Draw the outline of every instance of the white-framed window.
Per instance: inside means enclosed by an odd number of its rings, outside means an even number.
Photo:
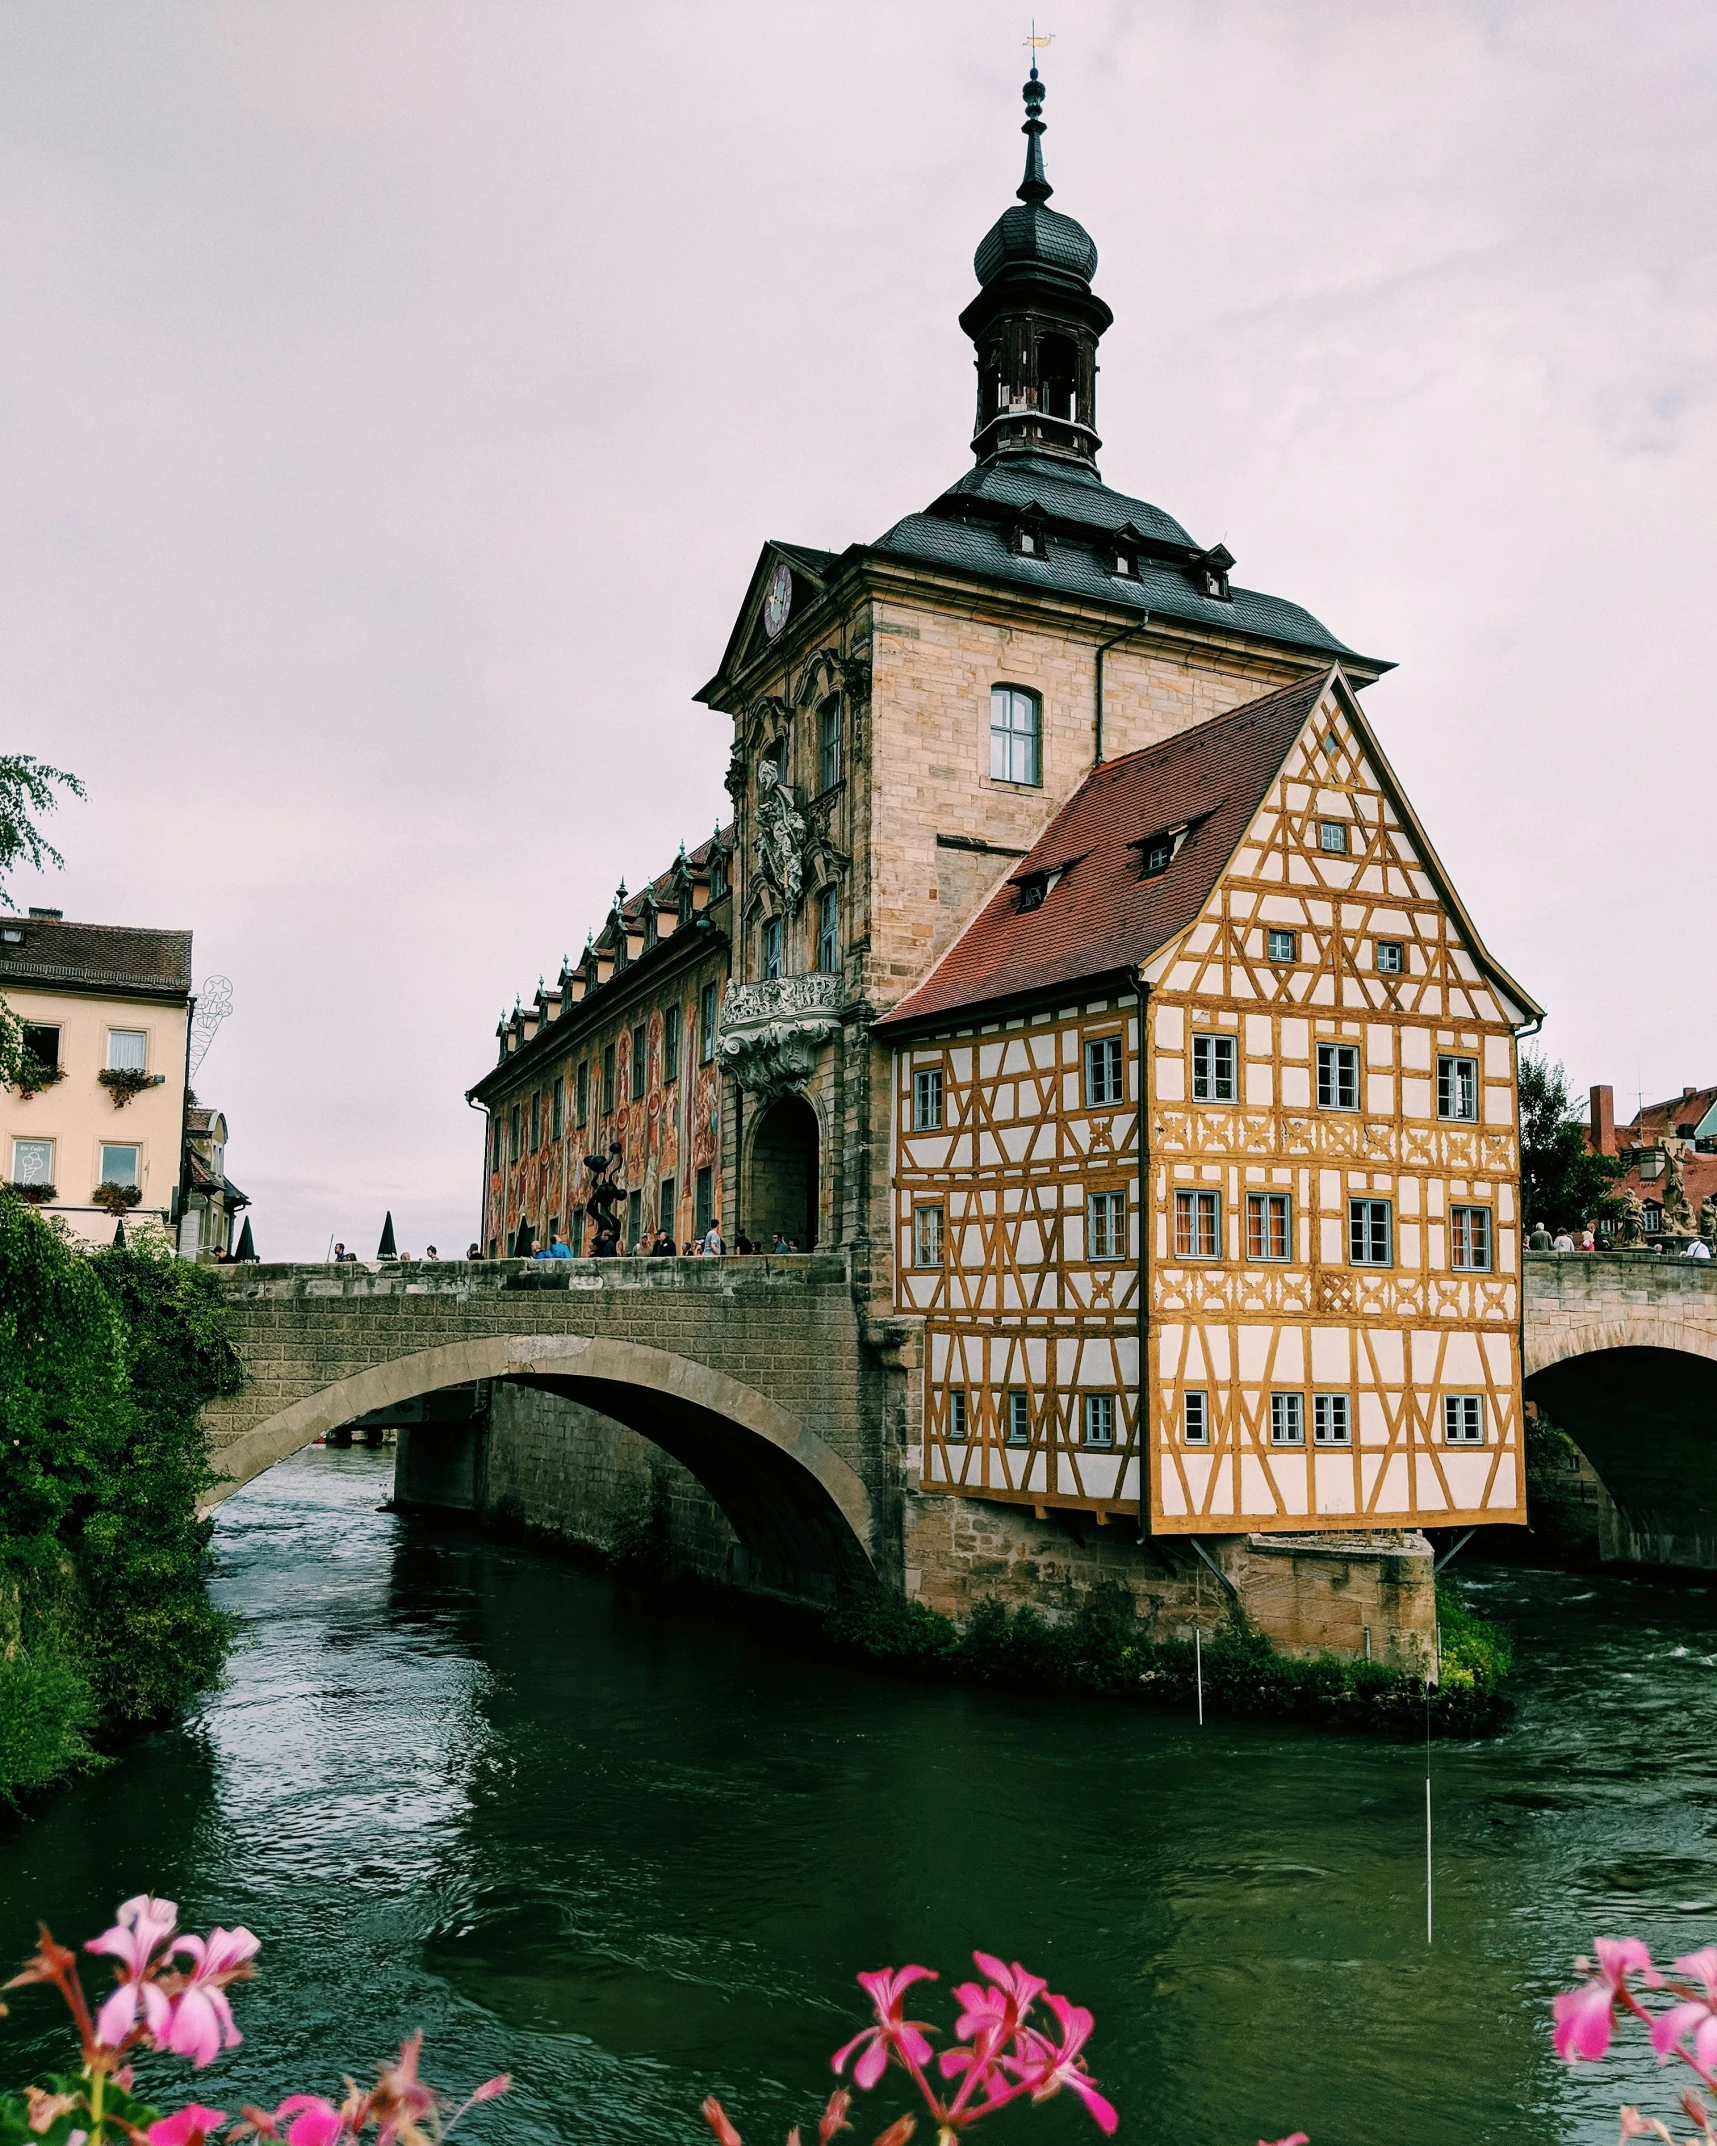
[[[1349,830],[1346,822],[1325,820],[1319,823],[1319,846],[1322,852],[1334,855],[1347,855],[1349,850]]]
[[[1116,1035],[1088,1039],[1085,1048],[1085,1083],[1087,1108],[1124,1102],[1125,1096],[1122,1039]]]
[[[1476,1122],[1478,1115],[1478,1073],[1476,1060],[1470,1057],[1449,1055],[1438,1057],[1438,1117],[1445,1120]]]
[[[23,1056],[45,1072],[57,1071],[60,1063],[61,1031],[58,1025],[25,1023],[22,1028]]]
[[[764,921],[761,933],[761,970],[764,980],[779,980],[783,974],[783,922],[779,917]]]
[[[1267,934],[1267,957],[1273,962],[1295,962],[1297,958],[1297,933],[1287,929],[1270,929]]]
[[[1083,1444],[1087,1449],[1112,1450],[1115,1438],[1115,1396],[1111,1394],[1086,1394],[1083,1399]]]
[[[913,1213],[913,1263],[916,1268],[934,1268],[943,1265],[944,1241],[944,1209],[939,1203],[915,1206]]]
[[[100,1148],[100,1183],[130,1187],[139,1187],[140,1148],[134,1144],[104,1144]]]
[[[1375,944],[1376,970],[1381,974],[1399,975],[1404,971],[1404,943],[1399,941],[1380,939]]]
[[[1303,1397],[1299,1392],[1271,1392],[1271,1444],[1278,1447],[1303,1447],[1305,1443]]]
[[[1128,1247],[1128,1199],[1125,1190],[1092,1192],[1087,1203],[1088,1258],[1093,1261],[1120,1260],[1126,1258]]]
[[[1025,1389],[1010,1389],[1007,1394],[1006,1441],[1009,1446],[1022,1447],[1029,1445],[1031,1437],[1029,1395]]]
[[[1351,1400],[1347,1393],[1322,1393],[1313,1395],[1313,1427],[1314,1445],[1348,1447],[1351,1443]]]
[[[40,1186],[54,1184],[54,1144],[52,1140],[15,1138],[12,1143],[11,1183],[25,1186]]]
[[[715,1055],[718,1033],[719,985],[710,981],[701,988],[699,1007],[699,1037],[700,1063],[710,1063]]]
[[[116,1028],[108,1030],[107,1049],[107,1069],[113,1071],[146,1071],[147,1045],[147,1033],[141,1030]]]
[[[1175,1192],[1175,1255],[1184,1258],[1215,1259],[1221,1257],[1220,1234],[1220,1195],[1216,1190],[1186,1189]]]
[[[990,717],[991,760],[990,771],[992,779],[1035,787],[1041,784],[1041,703],[1036,693],[1015,686],[998,685],[991,688]]]
[[[1492,1210],[1483,1206],[1454,1205],[1450,1210],[1449,1246],[1451,1269],[1489,1272],[1492,1264]]]
[[[841,779],[842,708],[841,696],[837,693],[827,697],[821,704],[819,712],[819,761],[820,789],[827,792]]]
[[[1390,1201],[1365,1198],[1349,1199],[1349,1261],[1354,1266],[1387,1267],[1392,1266],[1392,1210]]]
[[[1443,1403],[1445,1442],[1451,1445],[1479,1445],[1485,1442],[1484,1396],[1478,1394],[1445,1394]]]
[[[1188,1390],[1183,1395],[1183,1435],[1186,1445],[1203,1446],[1210,1444],[1210,1421],[1209,1396],[1206,1390]]]
[[[948,1429],[948,1442],[966,1442],[968,1434],[968,1395],[964,1389],[954,1389],[949,1392]]]
[[[821,890],[818,899],[817,966],[819,973],[836,974],[839,968],[838,923],[838,890],[832,885]]]
[[[1193,1064],[1193,1096],[1195,1100],[1231,1102],[1236,1099],[1237,1041],[1232,1035],[1195,1035],[1192,1040]]]
[[[1320,1108],[1355,1112],[1359,1106],[1359,1051],[1357,1045],[1321,1043],[1317,1046],[1318,1103]]]
[[[913,1130],[918,1131],[940,1130],[944,1121],[944,1082],[943,1069],[939,1067],[915,1069],[913,1076]]]
[[[1286,1193],[1248,1193],[1247,1198],[1247,1257],[1253,1260],[1286,1262],[1292,1255],[1290,1196]]]

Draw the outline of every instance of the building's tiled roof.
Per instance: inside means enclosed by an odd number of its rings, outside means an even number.
[[[1717,1155],[1699,1153],[1689,1148],[1681,1156],[1684,1188],[1696,1225],[1704,1202],[1717,1196]],[[1611,1197],[1620,1197],[1624,1192],[1633,1191],[1642,1202],[1662,1206],[1667,1180],[1662,1174],[1649,1178],[1642,1176],[1640,1166],[1644,1154],[1630,1158],[1624,1153],[1625,1171],[1608,1190]]]
[[[919,987],[876,1026],[880,1030],[1041,993],[1128,969],[1143,961],[1195,921],[1327,685],[1329,674],[1321,672],[1161,743],[1095,768],[1046,828],[1041,838]],[[1141,878],[1141,843],[1183,823],[1195,823],[1165,872]],[[1020,910],[1020,882],[1058,870],[1062,874],[1035,910]]]
[[[1717,1105],[1717,1085],[1687,1091],[1675,1098],[1645,1106],[1637,1113],[1627,1130],[1643,1143],[1650,1144],[1667,1137],[1692,1138],[1704,1119]]]
[[[1285,600],[1235,586],[1228,601],[1203,595],[1185,571],[1146,556],[1140,559],[1138,578],[1112,574],[1106,554],[1100,557],[1095,542],[1052,536],[1046,558],[1028,557],[1011,550],[1007,529],[990,522],[957,520],[925,512],[899,522],[873,547],[881,554],[909,557],[1010,582],[1022,589],[1073,596],[1108,605],[1132,607],[1145,614],[1254,637],[1335,656],[1352,653],[1308,611]]]
[[[0,944],[0,988],[58,987],[153,996],[188,996],[191,989],[192,933],[73,922],[64,919],[2,915],[0,927],[23,930],[23,945]]]
[[[1178,522],[1154,504],[1110,490],[1092,473],[1048,455],[999,455],[970,470],[924,511],[898,521],[871,547],[877,554],[915,559],[1036,590],[1129,609],[1182,622],[1335,655],[1354,654],[1302,606],[1236,585],[1227,600],[1207,596],[1200,564],[1206,555]],[[1049,537],[1046,557],[1025,556],[1012,549],[1012,531],[1034,509]],[[1130,528],[1139,540],[1138,577],[1113,573],[1115,535]]]

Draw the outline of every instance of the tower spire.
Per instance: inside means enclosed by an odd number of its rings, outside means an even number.
[[[1028,144],[1024,176],[1017,192],[1018,199],[1033,205],[1046,201],[1054,192],[1045,175],[1040,138],[1047,129],[1041,115],[1046,89],[1039,76],[1034,53],[1029,78],[1022,90],[1027,116],[1022,131],[1027,137]]]

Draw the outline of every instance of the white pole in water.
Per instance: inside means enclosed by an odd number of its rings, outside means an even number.
[[[1431,1781],[1427,1773],[1426,1786],[1426,1828],[1427,1944],[1433,1944],[1432,1844]]]
[[[1195,1667],[1197,1686],[1198,1724],[1203,1726],[1201,1627],[1195,1626]]]

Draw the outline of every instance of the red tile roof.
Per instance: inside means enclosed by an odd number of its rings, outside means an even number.
[[[183,997],[190,994],[192,934],[187,931],[145,929],[73,922],[54,917],[0,915],[0,925],[22,932],[22,944],[0,944],[0,989],[59,986],[129,995]]]
[[[1679,1131],[1682,1126],[1696,1126],[1717,1102],[1717,1085],[1697,1089],[1661,1103],[1643,1106],[1626,1129],[1647,1144],[1669,1137],[1692,1137]]]
[[[945,1014],[1030,996],[1124,970],[1142,962],[1195,921],[1330,681],[1321,672],[1162,742],[1094,769],[1047,827],[1038,842],[917,989],[875,1026],[884,1031]],[[1165,872],[1141,878],[1143,843],[1184,823],[1193,824]],[[1037,909],[1020,910],[1020,882],[1057,870],[1062,873]]]

